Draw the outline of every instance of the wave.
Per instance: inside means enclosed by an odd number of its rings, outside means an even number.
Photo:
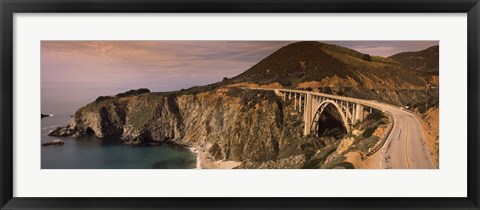
[[[200,154],[199,154],[197,149],[193,148],[189,148],[189,149],[192,153],[196,154],[196,168],[194,169],[202,169],[201,166],[201,161]]]

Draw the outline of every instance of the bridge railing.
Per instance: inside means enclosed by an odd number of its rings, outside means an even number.
[[[281,92],[288,92],[304,94],[310,94],[312,95],[324,97],[334,99],[346,101],[354,103],[358,103],[358,99],[354,99],[347,97],[334,95],[322,93],[310,91],[295,90],[287,89],[275,89]]]
[[[384,112],[383,108],[373,105],[366,100],[360,99],[355,99],[347,97],[334,95],[316,92],[308,91],[297,90],[285,89],[264,89],[267,90],[273,90],[281,92],[286,92],[304,94],[310,94],[316,96],[324,97],[325,98],[339,100],[352,103],[357,103],[362,105],[365,107],[376,109],[380,111]],[[261,89],[263,88],[258,88]]]
[[[397,108],[399,107],[397,107],[383,102],[375,101],[377,100],[358,99],[342,96],[340,96],[328,94],[316,92],[304,91],[299,90],[281,89],[264,89],[267,90],[277,90],[281,92],[292,92],[306,94],[310,94],[323,97],[340,100],[346,101],[354,103],[358,103],[366,107],[372,108],[381,111],[385,113],[388,113],[388,111],[382,107],[377,104],[380,104],[386,106]]]
[[[388,138],[390,134],[393,129],[394,125],[394,120],[391,114],[388,117],[390,122],[385,132],[377,143],[373,148],[369,148],[369,152],[365,155],[368,156],[370,156],[374,154],[383,147],[383,146]]]

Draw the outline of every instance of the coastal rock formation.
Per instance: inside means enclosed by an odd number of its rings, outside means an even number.
[[[50,142],[44,143],[40,146],[44,146],[57,145],[63,145],[64,143],[63,141],[59,139],[56,139]]]
[[[58,127],[55,129],[49,132],[48,136],[55,136],[59,137],[64,136],[69,136],[74,134],[75,133],[72,129],[71,130],[69,125],[65,126],[67,127]]]
[[[265,91],[252,91],[233,88],[231,89],[218,89],[208,92],[189,94],[191,93],[147,93],[126,97],[118,97],[94,102],[82,108],[76,112],[69,126],[56,129],[49,134],[54,136],[73,135],[77,136],[91,134],[99,138],[114,137],[120,137],[126,144],[144,144],[152,142],[172,142],[183,145],[200,146],[210,151],[215,160],[250,160],[254,161],[273,160],[279,155],[279,144],[282,140],[283,116],[283,110],[281,100],[273,92]]]

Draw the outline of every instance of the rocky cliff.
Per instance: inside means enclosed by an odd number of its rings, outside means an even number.
[[[250,160],[254,161],[275,159],[279,154],[279,145],[282,141],[282,134],[284,123],[283,108],[279,98],[269,91],[250,91],[238,89],[218,89],[200,93],[147,93],[126,97],[102,98],[83,107],[76,112],[68,128],[60,128],[53,131],[51,135],[59,135],[63,134],[76,136],[92,134],[100,138],[119,137],[127,144],[142,144],[168,142],[190,146],[200,146],[211,153],[216,160]]]
[[[237,161],[242,163],[238,168],[301,168],[308,167],[320,168],[324,162],[318,160],[316,164],[311,164],[313,158],[321,157],[325,161],[325,155],[329,155],[330,150],[335,149],[340,140],[333,137],[303,137],[303,129],[302,114],[292,108],[289,101],[284,102],[272,91],[249,90],[236,88],[219,88],[203,92],[145,93],[123,97],[100,97],[95,101],[79,109],[74,115],[70,125],[58,128],[49,134],[54,136],[75,135],[73,136],[94,135],[101,139],[112,137],[121,138],[124,143],[137,145],[167,143],[172,143],[189,147],[196,147],[206,152],[212,161],[225,160]]]

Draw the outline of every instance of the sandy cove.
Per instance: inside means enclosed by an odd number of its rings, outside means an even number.
[[[240,165],[241,163],[242,162],[234,161],[214,161],[213,158],[209,157],[209,155],[207,151],[197,146],[198,147],[191,148],[189,149],[193,152],[197,154],[197,164],[196,168],[199,169],[231,169]]]

